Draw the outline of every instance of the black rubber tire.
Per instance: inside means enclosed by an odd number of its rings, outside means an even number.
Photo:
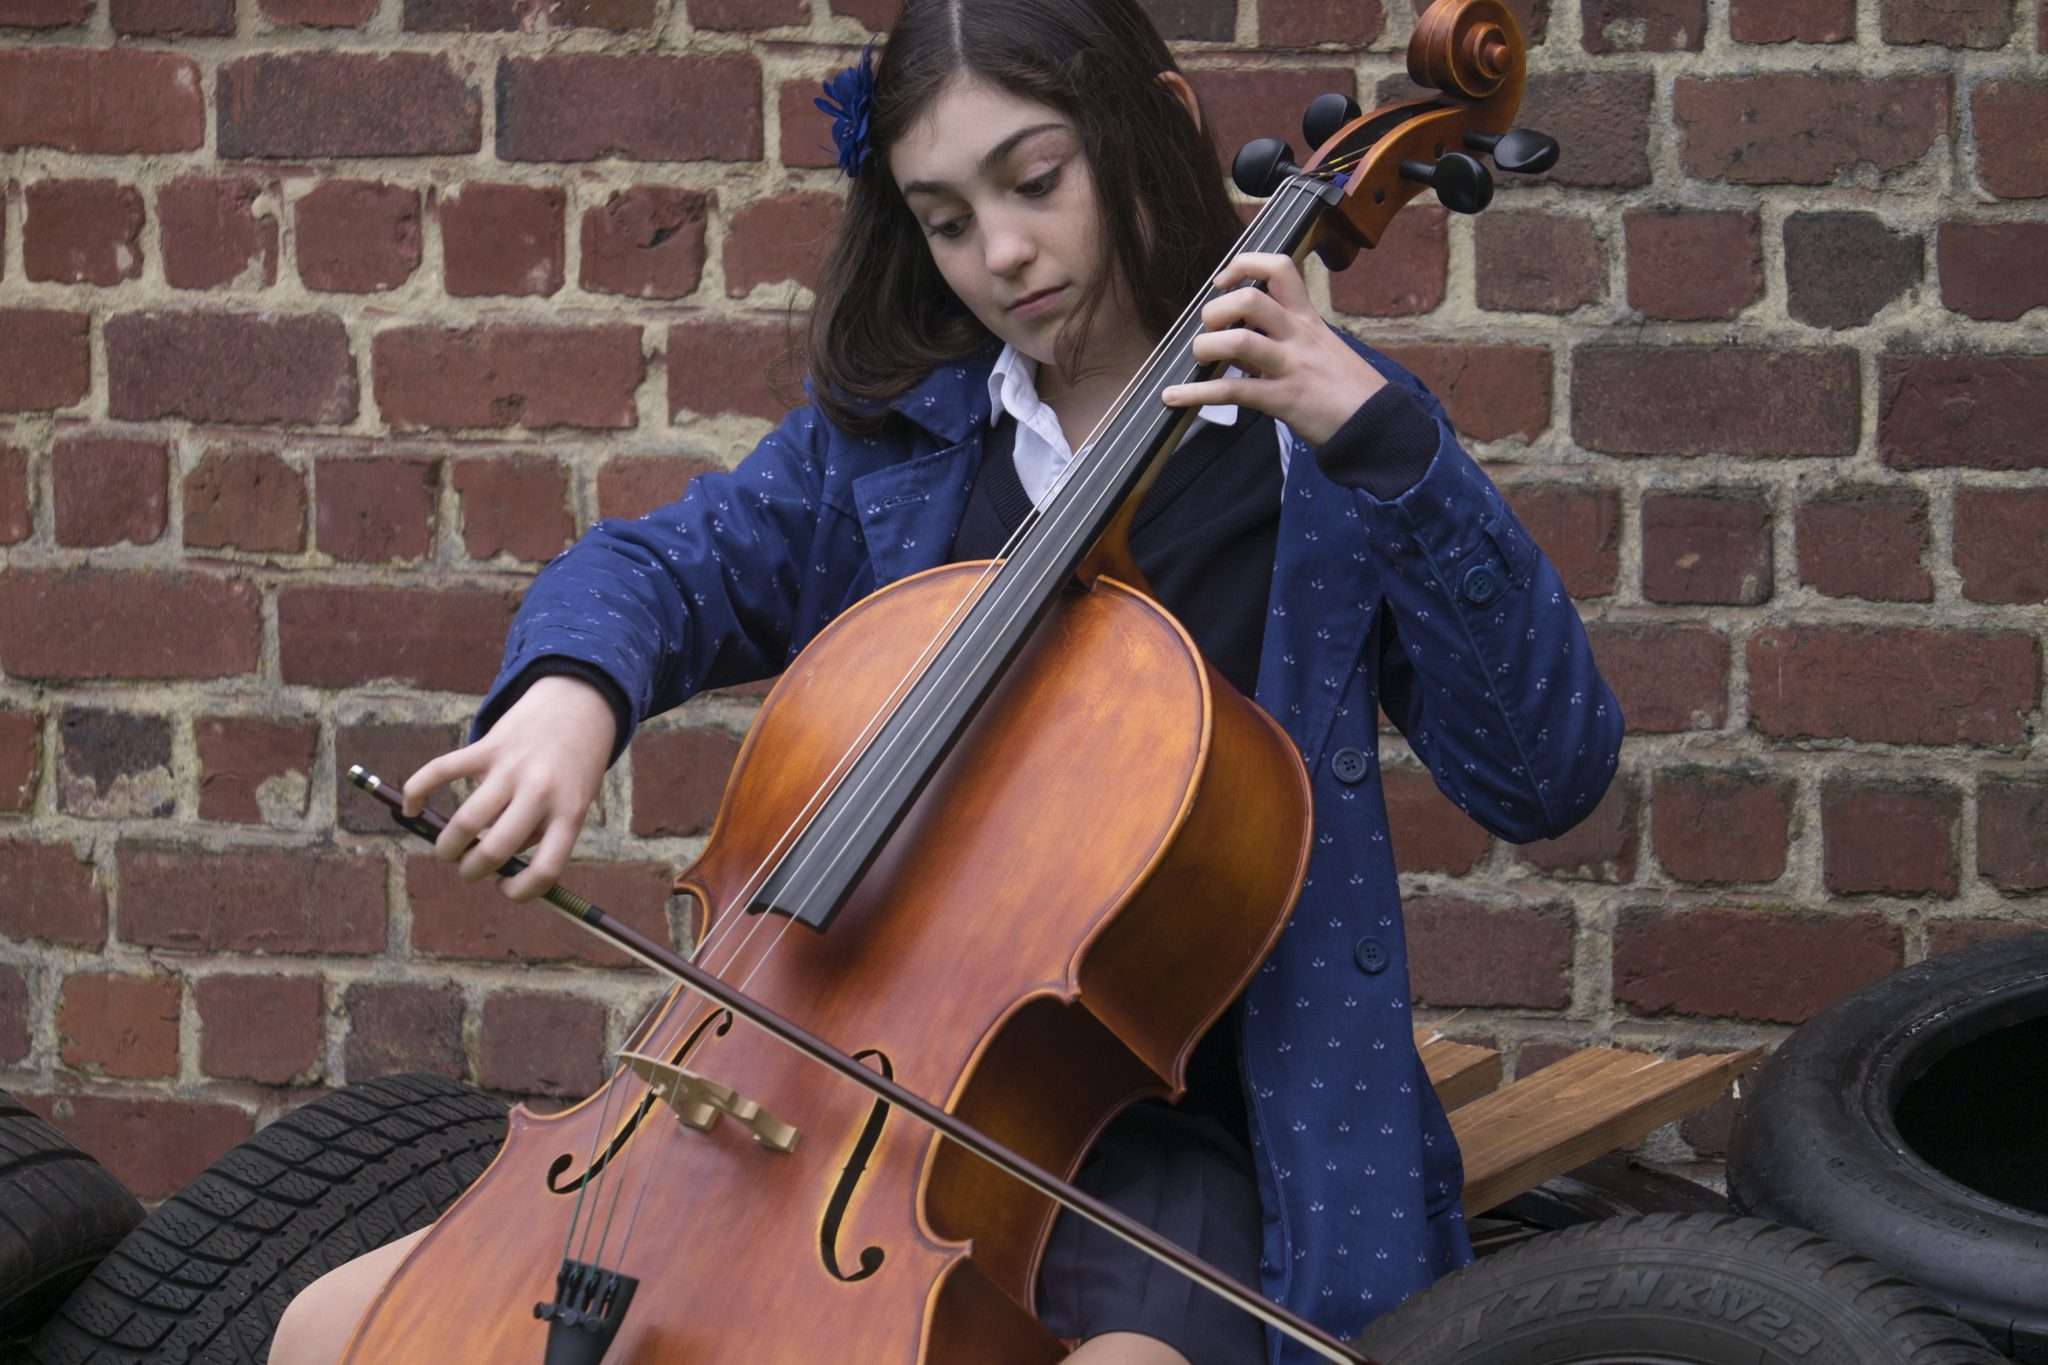
[[[490,1163],[506,1133],[506,1105],[478,1090],[440,1077],[410,1074],[352,1085],[287,1114],[232,1150],[149,1216],[62,1306],[33,1342],[30,1358],[42,1365],[148,1361],[156,1365],[261,1365],[284,1307],[297,1292],[329,1269],[432,1222]]]
[[[1727,1197],[1704,1185],[1654,1167],[1624,1153],[1609,1153],[1544,1183],[1466,1222],[1476,1255],[1489,1256],[1540,1235],[1589,1222],[1654,1213],[1729,1213]]]
[[[1661,1214],[1587,1224],[1539,1237],[1446,1277],[1371,1325],[1356,1345],[1384,1365],[1665,1365],[2000,1365],[2000,1358],[1932,1297],[1853,1252],[1806,1232],[1733,1216]]]
[[[111,1173],[5,1091],[0,1091],[0,1348],[31,1334],[84,1277],[145,1217],[143,1207]]]
[[[1895,1270],[1951,1306],[1998,1348],[2021,1362],[2048,1362],[2048,1038],[2048,934],[1988,943],[1925,961],[1845,998],[1796,1030],[1759,1073],[1740,1105],[1729,1157],[1730,1198],[1738,1210],[1813,1229]]]

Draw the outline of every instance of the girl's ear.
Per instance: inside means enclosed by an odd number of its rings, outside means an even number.
[[[1199,131],[1202,122],[1197,98],[1189,82],[1178,71],[1166,70],[1158,73],[1156,79],[1178,98]]]

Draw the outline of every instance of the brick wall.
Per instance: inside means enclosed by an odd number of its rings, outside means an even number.
[[[393,779],[457,741],[532,570],[600,515],[636,514],[745,452],[797,391],[779,356],[835,212],[836,172],[814,89],[894,7],[875,0],[0,0],[0,1026],[0,1077],[156,1198],[271,1116],[324,1088],[403,1067],[457,1074],[512,1095],[580,1095],[658,987],[536,911],[462,884],[336,776],[357,761]],[[2048,776],[2038,735],[2048,591],[2048,220],[2048,16],[2040,0],[1517,0],[1535,44],[1524,122],[1561,138],[1565,159],[1473,221],[1413,207],[1377,256],[1314,288],[1332,316],[1416,368],[1439,391],[1578,595],[1633,730],[1612,796],[1582,828],[1557,843],[1510,849],[1460,819],[1395,743],[1387,774],[1416,945],[1416,998],[1456,1036],[1496,1040],[1524,1072],[1587,1040],[1694,1049],[1772,1040],[1846,990],[1932,952],[2048,921]],[[1398,94],[1412,0],[1154,0],[1230,148],[1291,127],[1315,93]],[[666,879],[697,850],[758,691],[703,698],[646,729],[608,781],[570,883],[649,930],[674,929]],[[1723,1115],[1709,1114],[1653,1144],[1669,1160],[1718,1155]]]

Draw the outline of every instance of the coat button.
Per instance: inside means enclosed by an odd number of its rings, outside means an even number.
[[[1334,752],[1331,762],[1332,771],[1339,780],[1347,784],[1356,784],[1365,777],[1369,769],[1369,760],[1363,751],[1357,748],[1347,747]]]
[[[1462,578],[1461,593],[1467,602],[1475,606],[1483,606],[1489,603],[1500,593],[1500,583],[1497,573],[1489,564],[1479,564],[1471,567]]]
[[[1358,941],[1355,950],[1355,958],[1360,969],[1368,975],[1377,975],[1385,969],[1389,961],[1389,956],[1383,944],[1377,938],[1367,937]]]

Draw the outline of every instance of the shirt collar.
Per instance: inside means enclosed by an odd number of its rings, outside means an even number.
[[[1005,393],[1007,389],[1020,412],[1028,412],[1040,402],[1035,389],[1035,363],[1010,344],[1005,344],[988,376],[987,388],[989,400],[988,424],[994,427],[1006,412]],[[1238,405],[1212,404],[1204,406],[1197,411],[1197,419],[1225,426],[1234,426],[1238,420]],[[1226,370],[1223,377],[1233,377],[1244,373],[1234,365]]]

